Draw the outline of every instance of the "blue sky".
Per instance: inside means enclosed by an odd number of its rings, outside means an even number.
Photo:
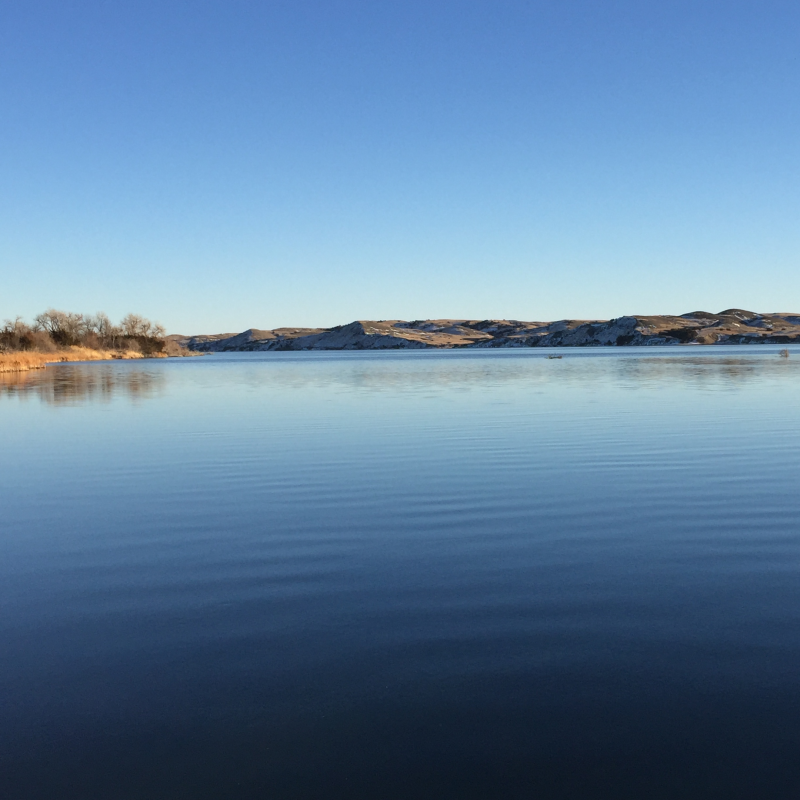
[[[679,313],[736,306],[765,311],[800,310],[800,6],[795,2],[499,2],[336,2],[89,2],[10,0],[0,5],[0,317],[31,316],[48,306],[120,317],[132,309],[162,322],[173,332],[195,333],[286,325],[333,325],[357,318],[498,317],[523,319],[604,318],[630,313]]]

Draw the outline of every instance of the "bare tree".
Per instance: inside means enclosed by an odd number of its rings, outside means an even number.
[[[102,345],[108,347],[116,347],[118,341],[123,334],[121,328],[112,324],[108,316],[103,312],[98,312],[93,316],[89,316],[85,317],[87,330],[95,334]]]
[[[78,344],[82,335],[86,332],[86,325],[83,315],[74,313],[49,309],[43,313],[36,316],[35,323],[37,328],[46,331],[57,344],[64,345]]]
[[[130,337],[144,337],[154,339],[160,339],[164,337],[165,333],[164,327],[145,318],[139,315],[133,314],[129,314],[121,321],[121,327],[124,335]]]
[[[146,336],[150,326],[150,321],[137,314],[130,313],[122,319],[121,324],[123,335],[130,337]]]

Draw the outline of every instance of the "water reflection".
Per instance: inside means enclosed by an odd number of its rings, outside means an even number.
[[[145,367],[132,362],[65,364],[30,372],[0,374],[0,397],[37,398],[52,405],[104,401],[119,397],[140,400],[165,392],[168,384],[188,382],[195,387],[237,389],[259,392],[320,390],[346,394],[354,392],[425,395],[438,392],[504,389],[525,391],[554,388],[582,392],[601,385],[623,389],[681,386],[705,392],[757,384],[773,384],[800,379],[800,352],[793,358],[780,358],[777,348],[721,347],[699,351],[673,348],[625,350],[607,348],[559,349],[560,359],[549,359],[542,351],[453,351],[401,353],[393,352],[223,354],[199,359],[190,364],[161,363]]]
[[[253,390],[269,387],[291,390],[320,389],[349,392],[355,389],[368,392],[409,393],[506,387],[531,389],[557,386],[585,390],[589,385],[604,384],[624,388],[651,387],[655,385],[678,385],[701,390],[716,390],[740,385],[800,379],[800,358],[779,358],[776,351],[746,349],[733,353],[729,346],[699,353],[688,353],[670,348],[656,353],[651,350],[626,351],[601,349],[561,350],[562,359],[549,359],[538,351],[483,351],[398,354],[394,353],[292,354],[269,354],[224,356],[208,360],[203,366],[214,364],[227,368],[224,379],[241,383]]]
[[[800,362],[783,359],[771,354],[736,356],[714,356],[635,358],[619,360],[618,375],[629,383],[643,385],[678,382],[693,388],[708,389],[728,388],[750,383],[800,378]]]
[[[108,402],[117,397],[125,397],[132,400],[148,399],[162,393],[167,383],[163,371],[131,368],[126,365],[93,363],[88,364],[67,364],[54,366],[41,370],[13,373],[0,373],[0,398],[16,397],[22,399],[35,398],[51,405],[68,405],[86,402]]]

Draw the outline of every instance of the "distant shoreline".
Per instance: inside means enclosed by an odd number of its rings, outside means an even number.
[[[738,309],[728,309],[718,313],[698,311],[678,316],[625,316],[610,320],[562,320],[554,322],[528,322],[513,320],[468,320],[462,319],[357,321],[331,328],[280,328],[269,330],[252,328],[237,334],[231,333],[189,336],[171,335],[166,339],[193,352],[237,352],[270,351],[419,349],[546,347],[569,347],[738,344],[800,344],[800,313],[759,313]]]

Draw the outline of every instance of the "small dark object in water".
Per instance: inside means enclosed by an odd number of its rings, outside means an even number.
[[[548,355],[547,358],[550,359],[561,359],[564,357],[561,355]]]
[[[781,349],[783,350],[779,351],[779,356],[783,358],[788,358],[789,356],[789,350],[787,349]]]

